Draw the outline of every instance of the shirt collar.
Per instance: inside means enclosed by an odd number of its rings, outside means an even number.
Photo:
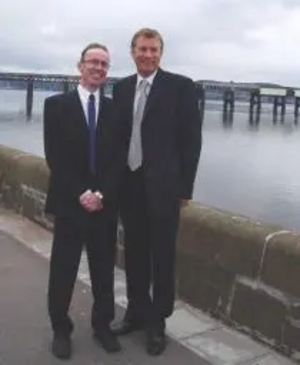
[[[150,86],[151,87],[153,83],[155,77],[157,73],[157,70],[149,76],[145,78],[143,77],[139,74],[137,74],[137,83],[136,85],[138,86],[142,80],[147,80],[147,82]]]
[[[100,90],[98,89],[94,92],[92,93],[80,84],[79,84],[77,88],[78,92],[81,96],[86,102],[88,101],[90,94],[93,94],[95,96],[95,100],[97,104],[99,102],[100,94]]]

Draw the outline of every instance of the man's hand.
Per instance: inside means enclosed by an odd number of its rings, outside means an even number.
[[[88,190],[82,194],[79,198],[80,203],[81,205],[86,211],[91,212],[99,211],[103,209],[102,199],[102,195],[100,192],[96,192],[94,193],[89,190]]]
[[[103,196],[99,191],[95,191],[97,192],[94,192],[94,194],[96,197],[98,201],[98,209],[96,210],[102,210],[103,208],[103,203],[102,198],[103,200]]]

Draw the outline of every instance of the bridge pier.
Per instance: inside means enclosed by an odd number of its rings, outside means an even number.
[[[32,117],[33,101],[33,94],[34,84],[33,79],[29,78],[27,82],[26,102],[26,118],[28,122]]]
[[[252,120],[253,118],[254,111],[258,116],[261,112],[261,96],[257,90],[255,90],[251,92],[250,99],[250,108],[249,112]]]
[[[285,96],[275,96],[274,98],[273,111],[273,115],[275,118],[278,114],[278,107],[280,107],[281,113],[282,118],[285,114],[286,110],[286,100]]]
[[[223,117],[222,115],[223,126],[226,128],[231,128],[233,124],[233,121],[234,113],[233,109],[230,109],[228,113],[228,110],[223,110]]]
[[[261,117],[260,113],[256,113],[258,112],[254,113],[250,113],[249,116],[249,123],[251,127],[257,127],[259,125],[260,121],[260,115]]]
[[[223,113],[226,114],[228,113],[228,108],[229,110],[229,114],[231,114],[234,112],[235,102],[235,98],[234,91],[229,89],[227,90],[225,90],[223,96]]]
[[[297,119],[299,115],[300,100],[300,97],[295,97],[294,108],[294,115]]]

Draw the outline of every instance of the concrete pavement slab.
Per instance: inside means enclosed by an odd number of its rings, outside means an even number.
[[[48,262],[10,236],[0,232],[0,361],[0,365],[53,365],[62,363],[52,356],[49,350],[49,345],[51,338],[51,332],[48,321],[46,303],[46,292],[48,276]],[[187,363],[194,365],[206,365],[210,364],[176,342],[171,340],[165,354],[155,359],[148,356],[144,350],[143,333],[137,333],[133,336],[124,337],[120,339],[124,349],[122,353],[114,355],[106,354],[93,340],[90,325],[91,294],[89,287],[77,281],[72,303],[71,314],[75,322],[74,343],[74,357],[69,363],[79,365],[106,365],[114,364],[127,365],[174,364],[172,365]],[[118,316],[122,315],[119,310]]]
[[[157,359],[149,358],[144,351],[142,334],[138,333],[133,336],[126,336],[121,339],[125,349],[126,356],[109,357],[91,341],[91,336],[89,322],[89,314],[91,302],[90,283],[86,257],[83,253],[78,275],[79,281],[72,306],[77,321],[74,336],[76,355],[71,363],[77,364],[84,358],[83,364],[138,364],[145,365],[154,363],[167,365],[169,363],[180,364],[190,360],[185,354],[191,354],[182,350],[183,346],[193,352],[196,358],[192,357],[191,363],[218,365],[284,365],[293,364],[290,359],[281,357],[269,348],[258,343],[234,330],[228,330],[224,323],[220,322],[199,310],[191,307],[182,301],[177,301],[174,314],[167,322],[167,334],[174,339],[164,355]],[[28,248],[44,258],[49,259],[51,247],[52,233],[25,218],[10,211],[0,208],[0,230],[4,231]],[[115,289],[117,309],[117,317],[123,316],[123,308],[127,306],[125,276],[123,270],[115,269]],[[51,336],[45,311],[41,320],[47,328],[42,335],[47,338],[37,346],[48,360],[45,362],[52,360],[51,364],[55,364],[53,359],[46,350]],[[45,281],[39,290],[44,292],[41,302],[45,301],[46,285]],[[0,293],[0,311],[1,309],[1,291]],[[0,342],[0,358],[1,360],[1,340]],[[1,365],[7,365],[0,360]],[[35,365],[35,363],[28,363],[28,365]]]
[[[243,365],[288,365],[292,363],[289,360],[285,359],[284,358],[277,355],[267,355],[269,356],[265,357],[253,359],[242,364]]]
[[[268,350],[263,346],[250,340],[246,336],[240,335],[229,329],[223,328],[220,329],[209,331],[203,334],[194,336],[189,338],[185,341],[187,345],[194,349],[202,356],[207,359],[212,363],[218,365],[230,365],[241,364],[248,360],[266,355],[268,354]]]

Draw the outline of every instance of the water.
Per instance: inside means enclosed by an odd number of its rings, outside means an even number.
[[[292,110],[288,110],[284,123],[278,121],[275,125],[272,119],[271,106],[264,106],[259,124],[249,124],[248,104],[241,104],[237,105],[233,123],[224,123],[222,114],[219,107],[216,103],[208,103],[203,126],[203,147],[195,185],[194,200],[199,203],[240,214],[300,231],[300,147],[300,130],[294,123]],[[31,122],[26,122],[25,109],[25,91],[8,91],[0,90],[0,144],[12,146],[43,157],[42,125],[42,111],[44,98],[51,94],[48,92],[34,92],[34,114]]]

